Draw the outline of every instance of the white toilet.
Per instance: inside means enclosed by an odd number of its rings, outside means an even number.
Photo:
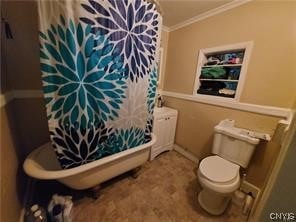
[[[249,136],[254,132],[243,129],[234,127],[234,120],[227,119],[222,121],[214,128],[215,133],[212,150],[213,155],[205,158],[201,161],[198,170],[198,179],[203,189],[198,196],[198,201],[201,207],[209,213],[213,215],[219,215],[224,212],[231,198],[232,193],[240,187],[240,176],[239,171],[240,167],[246,168],[248,165],[254,150],[260,139]]]

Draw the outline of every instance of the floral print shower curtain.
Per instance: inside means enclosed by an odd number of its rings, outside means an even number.
[[[154,4],[147,0],[96,0],[80,1],[76,0],[68,1],[55,1],[39,0],[40,54],[40,65],[42,73],[42,81],[51,140],[58,159],[63,168],[72,168],[145,143],[150,140],[153,118],[154,99],[156,92],[158,53],[162,18]]]

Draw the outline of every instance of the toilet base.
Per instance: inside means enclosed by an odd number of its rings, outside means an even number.
[[[201,207],[210,214],[215,215],[219,215],[223,214],[227,207],[231,199],[230,196],[223,196],[223,195],[207,191],[208,190],[203,189],[199,194],[198,197],[198,201]]]

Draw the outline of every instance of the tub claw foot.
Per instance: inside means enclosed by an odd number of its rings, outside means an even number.
[[[99,198],[100,194],[100,185],[96,186],[87,190],[87,196],[93,199],[93,200],[97,200]]]
[[[137,179],[140,174],[141,166],[136,168],[135,168],[131,171],[132,175],[131,174],[132,178]]]

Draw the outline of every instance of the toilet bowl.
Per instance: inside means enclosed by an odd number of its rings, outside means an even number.
[[[198,196],[199,205],[209,213],[215,215],[219,215],[223,213],[227,207],[232,193],[239,188],[240,184],[240,177],[239,172],[240,166],[218,156],[216,155],[204,158],[200,163],[198,170],[198,178],[199,182],[203,189]]]

